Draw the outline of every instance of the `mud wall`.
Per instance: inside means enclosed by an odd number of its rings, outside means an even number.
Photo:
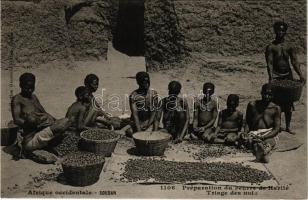
[[[67,59],[69,55],[67,48],[69,45],[67,34],[67,27],[65,21],[65,17],[64,4],[59,1],[53,0],[47,0],[39,3],[18,1],[1,1],[2,12],[1,19],[2,23],[1,32],[1,48],[2,52],[1,61],[5,66],[13,57],[15,63],[32,64],[36,64],[51,61],[58,59]]]
[[[265,48],[274,38],[274,34],[272,28],[273,23],[277,20],[283,20],[288,23],[289,27],[287,37],[287,41],[298,48],[300,53],[306,53],[305,47],[306,43],[306,0],[199,0],[167,0],[163,1],[155,0],[146,0],[145,23],[145,31],[146,57],[148,68],[160,69],[167,67],[166,63],[176,63],[182,60],[188,52],[196,52],[204,54],[220,54],[225,56],[232,55],[245,55],[262,54]]]
[[[2,50],[2,65],[6,66],[13,60],[14,65],[22,65],[29,66],[37,64],[44,63],[56,60],[82,60],[96,58],[106,58],[108,40],[111,36],[111,27],[110,22],[114,13],[111,8],[114,3],[110,0],[104,0],[96,1],[95,4],[79,6],[76,10],[74,6],[83,1],[79,0],[43,0],[41,1],[2,1],[2,34],[1,32],[2,40],[1,46]],[[73,10],[70,8],[74,8],[73,14],[68,18],[67,11]]]
[[[175,11],[178,19],[179,19],[180,33],[185,36],[185,43],[192,51],[228,55],[247,55],[263,53],[265,47],[272,41],[274,36],[272,26],[276,20],[283,20],[288,23],[289,27],[287,37],[287,41],[298,47],[300,52],[304,53],[306,44],[306,0],[192,0],[174,0]]]
[[[179,22],[175,10],[174,5],[172,0],[145,0],[144,26],[145,48],[145,54],[147,69],[152,69],[156,70],[170,67],[170,64],[177,63],[181,58],[186,56],[187,52],[187,47],[184,43],[184,37],[179,30]]]

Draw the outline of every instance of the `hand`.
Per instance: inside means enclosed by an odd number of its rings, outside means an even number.
[[[301,76],[300,79],[301,82],[305,84],[306,83],[306,79],[305,78]]]
[[[273,80],[273,78],[271,77],[269,77],[269,82],[270,84]]]
[[[183,142],[182,141],[182,139],[178,138],[174,140],[173,143],[176,144]]]
[[[196,127],[195,129],[194,127],[194,132],[199,133],[199,132],[203,132],[205,130],[201,127]]]

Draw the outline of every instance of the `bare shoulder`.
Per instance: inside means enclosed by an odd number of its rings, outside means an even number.
[[[243,116],[243,113],[241,111],[237,110],[236,109],[236,113],[239,117]]]
[[[272,43],[271,43],[266,46],[266,50],[267,52],[271,51],[275,49],[276,45]]]
[[[193,103],[194,101],[194,106],[196,107],[200,107],[200,99],[198,97],[194,97],[193,101],[194,99]]]
[[[134,98],[136,96],[137,92],[135,89],[134,91],[132,91],[129,97],[132,98]]]
[[[249,107],[252,108],[256,107],[256,105],[257,101],[250,101],[247,106],[248,109]]]
[[[12,102],[17,103],[22,101],[22,98],[20,94],[16,94],[18,95],[14,95],[12,98]]]
[[[269,108],[272,108],[278,110],[276,111],[280,111],[280,106],[279,106],[276,104],[272,102],[269,104]]]
[[[152,89],[150,89],[152,95],[154,96],[158,95],[158,92],[156,90]]]

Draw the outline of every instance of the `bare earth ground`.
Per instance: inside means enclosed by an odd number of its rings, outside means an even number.
[[[137,71],[145,70],[145,62],[143,57],[128,57],[110,48],[107,61],[91,62],[78,62],[70,66],[49,63],[38,68],[20,69],[14,69],[13,86],[14,94],[19,92],[18,83],[19,75],[27,71],[34,73],[37,78],[36,93],[45,109],[58,118],[63,117],[68,107],[75,100],[74,91],[77,86],[82,85],[85,75],[89,73],[96,73],[100,78],[100,88],[105,88],[104,99],[108,99],[108,95],[117,94],[121,96],[121,109],[127,102],[122,98],[137,87],[135,81],[134,76]],[[151,87],[155,89],[164,97],[167,93],[167,83],[172,80],[179,80],[183,86],[182,94],[197,95],[202,88],[202,84],[206,81],[212,81],[216,86],[216,95],[220,97],[221,106],[225,108],[225,100],[228,94],[233,93],[240,94],[241,101],[239,109],[244,112],[248,101],[258,98],[261,85],[267,81],[267,76],[263,56],[245,57],[222,57],[210,55],[194,55],[194,61],[187,64],[189,66],[186,70],[180,69],[151,73]],[[34,185],[32,177],[49,169],[54,169],[55,165],[40,165],[28,160],[12,161],[10,155],[1,151],[1,197],[39,197],[26,194],[32,189],[43,191],[85,190],[98,192],[104,190],[113,190],[117,191],[117,196],[100,196],[96,194],[86,197],[115,198],[177,198],[225,198],[218,195],[209,195],[204,191],[182,191],[182,185],[176,185],[176,190],[167,191],[161,189],[161,185],[147,185],[116,183],[106,180],[84,188],[72,187],[55,182],[51,182],[41,186]],[[270,163],[265,165],[281,185],[288,185],[290,190],[278,191],[259,191],[257,196],[226,196],[236,198],[307,198],[307,170],[306,107],[306,87],[305,87],[300,101],[296,103],[292,126],[297,133],[298,139],[305,143],[299,149],[286,152],[276,152],[272,155]],[[10,70],[1,70],[1,77],[1,119],[2,128],[11,118],[9,109],[10,79]],[[115,110],[110,112],[116,115],[130,112],[127,106],[127,111]],[[303,69],[307,66],[304,62],[305,57],[301,57]]]

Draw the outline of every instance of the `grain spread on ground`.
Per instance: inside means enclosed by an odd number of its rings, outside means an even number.
[[[266,180],[270,180],[271,176],[267,173],[263,171],[246,166],[240,163],[233,163],[215,162],[211,163],[191,162],[179,162],[163,160],[149,159],[129,159],[125,164],[124,173],[121,175],[130,182],[136,182],[142,180],[146,180],[153,179],[159,182],[181,182],[183,183],[189,181],[212,181],[217,182],[217,181],[240,182],[260,183]]]

